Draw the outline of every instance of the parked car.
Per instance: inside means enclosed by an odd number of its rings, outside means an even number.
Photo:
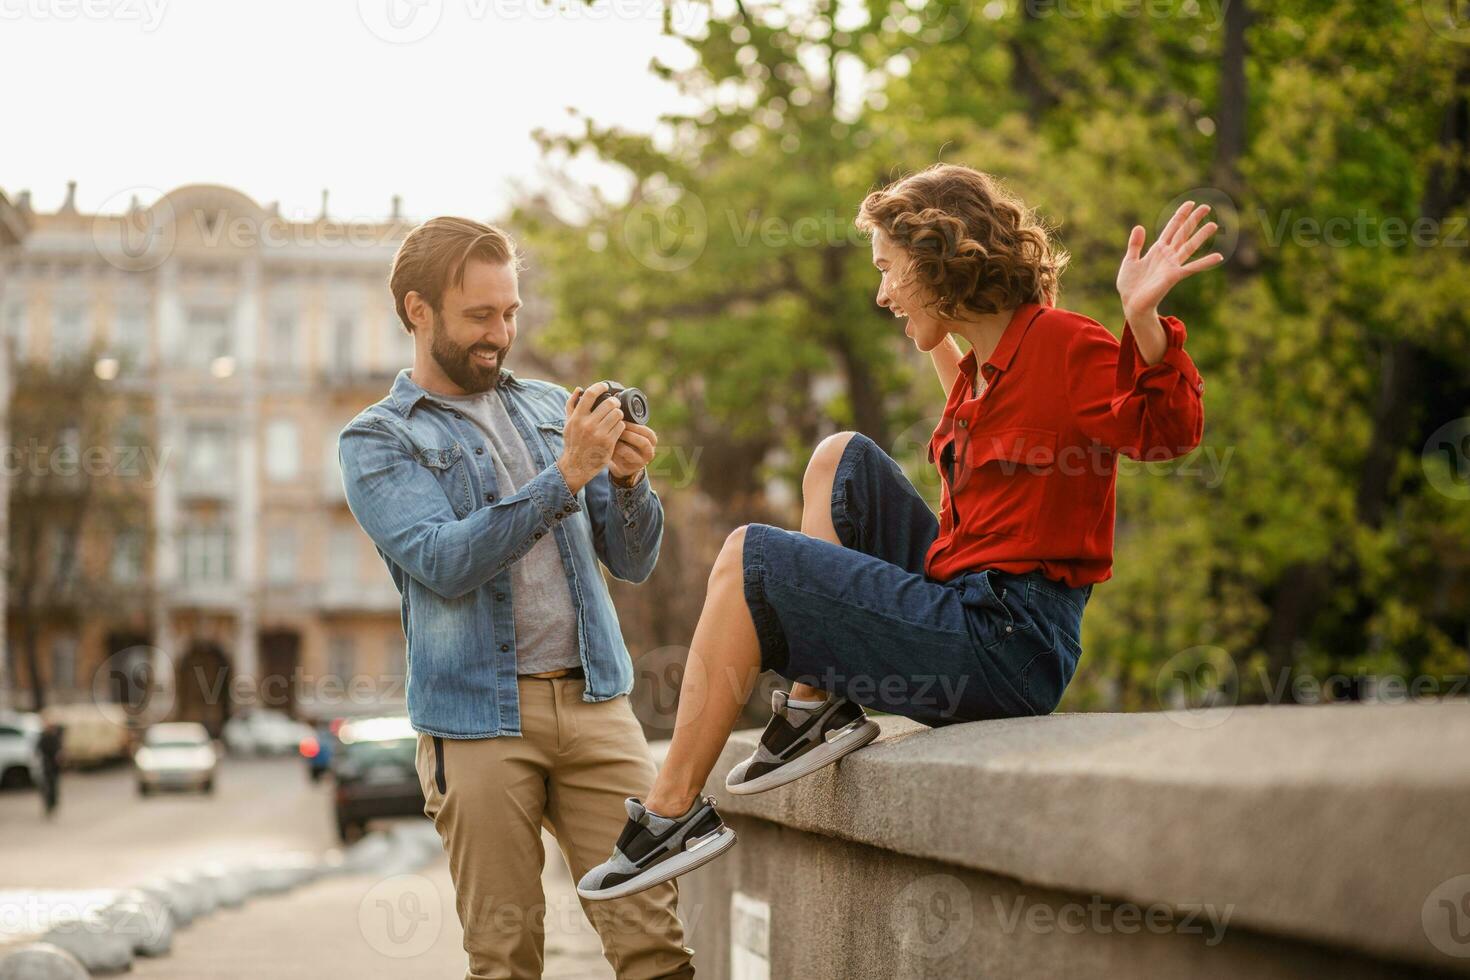
[[[417,736],[407,717],[394,716],[350,721],[342,725],[338,733],[338,747],[331,767],[336,784],[335,809],[339,835],[347,842],[357,839],[371,819],[399,816],[422,816],[425,801],[415,767]]]
[[[146,796],[159,789],[184,789],[213,793],[218,760],[215,745],[203,725],[192,722],[174,722],[153,725],[146,730],[134,759],[139,794]]]
[[[336,752],[337,742],[337,732],[344,723],[341,718],[329,723],[318,723],[315,734],[302,739],[299,745],[299,752],[307,764],[309,777],[312,782],[316,782],[330,770],[332,759]]]
[[[268,709],[257,709],[230,718],[222,728],[222,738],[230,752],[243,755],[287,755],[296,753],[303,740],[314,735],[309,726],[293,720],[281,712]]]
[[[0,789],[23,788],[40,785],[40,764],[37,746],[42,726],[40,718],[36,714],[4,711],[0,713]]]
[[[85,703],[49,705],[41,713],[42,725],[57,724],[65,730],[64,762],[65,768],[88,769],[128,760],[135,730],[128,726],[126,715],[116,705]]]

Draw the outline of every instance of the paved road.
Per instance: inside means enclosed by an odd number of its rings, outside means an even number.
[[[331,783],[310,784],[300,760],[228,760],[221,767],[214,797],[169,794],[140,798],[126,769],[65,776],[59,813],[51,823],[42,819],[34,792],[0,792],[0,890],[123,887],[166,873],[286,851],[324,851],[337,845],[330,803]],[[255,897],[239,909],[222,909],[179,932],[170,957],[138,961],[132,974],[143,980],[258,980],[319,980],[323,977],[386,978],[462,977],[465,963],[447,868],[443,858],[409,876],[356,875],[327,878],[283,895]],[[611,977],[597,935],[581,914],[568,872],[552,839],[546,838],[547,978]]]

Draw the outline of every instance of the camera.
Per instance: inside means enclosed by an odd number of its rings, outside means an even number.
[[[608,389],[596,399],[591,407],[595,408],[606,398],[613,397],[618,400],[625,420],[641,425],[646,424],[649,417],[649,408],[647,396],[637,387],[625,387],[611,380],[607,380]]]

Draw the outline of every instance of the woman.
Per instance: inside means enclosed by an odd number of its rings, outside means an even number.
[[[760,671],[773,670],[794,681],[791,691],[773,694],[773,715],[753,756],[729,772],[727,789],[738,794],[766,791],[808,774],[873,740],[879,729],[862,711],[866,705],[933,725],[1050,713],[1076,670],[1083,610],[1094,584],[1110,577],[1116,457],[1168,459],[1192,450],[1203,433],[1202,382],[1187,353],[1183,323],[1159,316],[1157,306],[1178,281],[1223,262],[1220,254],[1189,260],[1217,228],[1192,201],[1181,206],[1145,254],[1143,227],[1133,228],[1116,282],[1126,319],[1121,342],[1094,320],[1052,307],[1065,261],[1033,214],[987,175],[962,166],[938,165],[867,196],[858,213],[881,278],[876,302],[907,321],[905,332],[932,360],[949,398],[928,447],[942,479],[941,514],[936,518],[891,458],[860,433],[840,433],[817,446],[804,477],[801,534],[754,524],[731,533],[715,564],[688,658],[672,744],[647,800],[627,799],[628,821],[610,860],[582,877],[578,893],[589,899],[617,898],[657,884],[709,861],[735,843],[702,788]],[[972,348],[963,357],[956,336]]]

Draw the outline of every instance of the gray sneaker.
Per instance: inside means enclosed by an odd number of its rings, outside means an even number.
[[[715,797],[697,798],[687,813],[670,819],[650,813],[638,798],[627,798],[625,804],[629,818],[609,860],[587,872],[578,883],[577,892],[583,898],[591,900],[616,899],[642,891],[705,864],[736,844],[736,833],[725,825],[714,808]]]
[[[878,724],[867,718],[860,705],[832,693],[821,707],[808,710],[788,707],[789,693],[777,690],[772,695],[773,716],[762,735],[755,753],[748,759],[732,768],[726,776],[726,788],[735,795],[747,795],[774,789],[818,770],[872,741],[881,732]]]

